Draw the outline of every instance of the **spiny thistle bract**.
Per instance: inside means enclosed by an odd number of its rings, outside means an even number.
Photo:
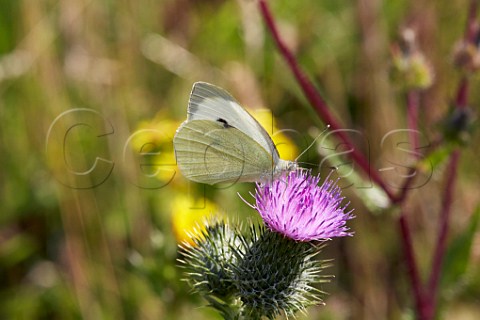
[[[186,242],[180,246],[183,259],[178,260],[186,270],[187,280],[195,291],[205,295],[210,295],[227,300],[233,294],[235,287],[232,283],[232,278],[231,265],[236,263],[236,256],[231,248],[238,248],[244,244],[239,237],[239,232],[235,232],[223,221],[219,221],[208,227],[200,234],[193,238],[193,245]]]
[[[260,319],[264,317],[271,319],[282,313],[291,317],[298,311],[303,311],[309,306],[321,303],[321,291],[315,288],[314,285],[328,280],[328,276],[320,275],[321,270],[326,267],[325,262],[316,261],[315,257],[320,251],[320,247],[308,242],[298,242],[270,230],[264,226],[259,227],[251,226],[250,231],[246,236],[240,233],[240,228],[231,228],[225,222],[219,222],[207,227],[203,233],[194,238],[194,246],[187,243],[181,246],[183,259],[179,259],[186,271],[187,279],[194,291],[199,293],[227,319]]]
[[[320,275],[321,270],[326,267],[326,263],[317,261],[314,257],[319,253],[319,248],[308,242],[298,242],[263,227],[257,229],[252,226],[252,241],[249,247],[243,252],[237,264],[233,266],[234,276],[234,282],[238,289],[238,293],[243,304],[243,316],[247,319],[260,319],[264,317],[273,319],[283,312],[287,317],[292,316],[298,311],[303,311],[309,306],[321,303],[320,291],[312,285],[327,281],[326,276]]]

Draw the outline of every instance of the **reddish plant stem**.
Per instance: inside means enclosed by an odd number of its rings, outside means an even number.
[[[428,296],[430,297],[429,301],[432,310],[435,310],[439,280],[440,279],[444,256],[447,248],[447,238],[450,218],[449,220],[453,200],[454,190],[460,156],[460,150],[456,149],[450,157],[446,173],[447,173],[445,190],[444,191],[440,216],[440,228],[438,233],[438,237],[436,242],[436,246],[432,263],[431,272],[428,285]]]
[[[443,197],[440,215],[440,225],[432,262],[431,272],[429,277],[427,291],[428,301],[424,301],[430,311],[427,320],[433,319],[437,303],[438,293],[438,288],[440,280],[444,257],[447,249],[447,240],[454,189],[461,152],[458,148],[451,154],[447,170],[446,184]],[[478,0],[471,0],[469,7],[468,16],[465,34],[465,41],[473,43],[475,40],[477,14],[478,8]],[[456,108],[466,108],[468,103],[469,81],[468,77],[464,75],[461,80],[458,89],[456,97]]]
[[[412,151],[416,153],[413,155],[418,158],[417,150],[419,146],[419,138],[418,140],[419,135],[418,128],[419,106],[419,92],[415,90],[412,90],[407,93],[407,124],[409,131],[410,142],[412,145]]]
[[[369,164],[365,157],[353,148],[352,144],[344,132],[339,130],[341,127],[328,109],[327,105],[323,99],[318,93],[307,77],[302,71],[293,55],[283,42],[279,34],[274,21],[267,4],[264,0],[259,0],[260,10],[270,32],[280,52],[287,63],[309,101],[316,109],[321,118],[335,130],[338,138],[347,145],[352,147],[354,151],[351,155],[354,161],[368,174],[370,174],[371,179],[381,187],[386,193],[392,202],[398,203],[399,197],[394,195],[375,171],[371,172]],[[413,288],[418,311],[424,305],[423,300],[422,287],[415,258],[411,234],[409,227],[404,214],[402,214],[399,221],[409,273]],[[413,178],[407,181],[400,197],[402,202],[406,195],[406,191],[409,185],[413,180]]]
[[[399,204],[403,203],[406,199],[408,194],[408,191],[412,189],[412,186],[411,186],[417,175],[414,174],[416,169],[418,168],[411,168],[407,178],[404,180],[403,184],[400,188],[400,191],[392,202],[392,204]],[[426,154],[423,155],[423,158],[426,158],[431,154],[440,146],[444,139],[440,138],[436,138],[436,139],[432,141],[429,145],[429,149],[427,150]],[[433,171],[433,166],[432,169]]]
[[[399,222],[400,229],[404,253],[408,270],[411,286],[413,291],[416,310],[420,311],[423,309],[424,301],[424,297],[422,288],[422,284],[418,270],[416,260],[414,254],[413,242],[411,236],[411,232],[408,223],[406,219],[405,208],[402,207]],[[421,312],[418,312],[419,316]]]
[[[412,168],[409,173],[408,177],[405,179],[403,184],[399,193],[392,202],[392,204],[400,204],[404,202],[407,196],[409,190],[411,190],[411,185],[415,179],[416,175],[413,174],[416,169]]]
[[[376,184],[380,186],[391,200],[395,200],[395,196],[381,178],[377,171],[371,169],[369,161],[366,157],[355,148],[347,135],[328,108],[327,104],[310,81],[306,75],[301,69],[294,56],[284,43],[280,36],[273,17],[265,0],[260,0],[259,5],[262,16],[280,52],[310,103],[314,107],[321,118],[325,123],[329,124],[334,133],[350,150],[350,155],[357,164]]]
[[[467,107],[469,84],[467,76],[463,76],[460,82],[459,87],[457,91],[456,103],[456,107],[460,108],[464,108]]]
[[[465,35],[464,37],[465,41],[470,42],[474,42],[476,34],[476,21],[478,9],[478,0],[471,0],[469,5],[467,23],[465,30]]]
[[[430,320],[434,317],[438,287],[443,260],[446,250],[450,211],[453,198],[453,191],[460,154],[459,150],[454,151],[450,158],[446,187],[442,204],[440,227],[437,244],[432,263],[432,271],[429,278],[428,287],[424,288],[421,281],[414,253],[414,249],[410,230],[403,207],[408,193],[409,188],[414,179],[414,174],[406,179],[401,192],[397,195],[392,193],[376,171],[371,171],[369,163],[365,156],[355,149],[352,143],[330,111],[326,103],[316,90],[306,75],[300,68],[294,56],[283,42],[279,34],[273,18],[265,0],[259,0],[260,11],[267,26],[281,54],[287,63],[307,98],[324,122],[328,123],[341,141],[352,149],[351,157],[373,181],[383,189],[393,204],[400,204],[402,208],[399,224],[410,279],[414,296],[418,320]],[[408,120],[409,128],[417,130],[418,122],[418,93],[411,92],[407,98],[408,110]],[[475,36],[475,23],[477,11],[477,0],[472,0],[469,7],[469,16],[467,24],[466,39],[471,42]],[[458,108],[466,107],[468,99],[468,78],[463,76],[457,92],[456,103]],[[416,134],[411,140],[415,149],[419,146]]]
[[[476,23],[478,7],[478,0],[471,0],[469,6],[468,16],[465,29],[464,40],[467,43],[474,43],[476,36]],[[468,78],[465,74],[461,79],[459,87],[457,91],[456,103],[458,108],[463,108],[467,106],[469,86]]]
[[[415,176],[412,171],[409,176],[405,181],[402,189],[399,194],[393,202],[401,205],[401,210],[399,220],[403,249],[409,276],[414,296],[415,305],[419,318],[423,318],[424,302],[423,286],[420,277],[416,260],[414,253],[414,248],[410,228],[406,216],[405,207],[405,200],[411,183],[413,183]],[[407,93],[407,126],[409,130],[409,139],[412,146],[412,151],[415,152],[415,157],[418,158],[416,152],[419,144],[418,137],[418,114],[419,98],[418,91],[412,91],[412,90]],[[413,172],[415,169],[411,169]]]

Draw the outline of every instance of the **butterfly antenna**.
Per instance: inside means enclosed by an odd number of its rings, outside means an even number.
[[[297,165],[298,164],[306,165],[314,167],[318,165],[314,163],[304,162],[296,161]]]
[[[319,133],[307,148],[302,152],[300,154],[295,160],[295,162],[303,155],[314,145],[318,138],[330,128],[330,125],[327,125],[323,131]]]

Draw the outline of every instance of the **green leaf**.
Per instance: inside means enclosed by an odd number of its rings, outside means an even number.
[[[425,172],[431,170],[431,168],[435,168],[442,163],[445,162],[449,155],[451,154],[452,150],[452,146],[450,145],[446,145],[440,147],[430,154],[425,158],[419,161],[418,166],[419,169]]]
[[[472,243],[475,233],[477,229],[480,217],[480,206],[478,206],[472,216],[468,225],[463,232],[456,237],[452,242],[446,254],[442,272],[442,276],[441,280],[442,288],[448,288],[456,285],[466,271],[469,261]]]

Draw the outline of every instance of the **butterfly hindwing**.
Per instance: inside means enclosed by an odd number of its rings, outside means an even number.
[[[175,152],[177,163],[184,176],[191,180],[202,183],[215,184],[221,182],[237,182],[256,181],[271,174],[275,164],[271,154],[267,153],[263,147],[249,136],[232,126],[221,121],[201,120],[188,120],[181,125],[174,138]]]

